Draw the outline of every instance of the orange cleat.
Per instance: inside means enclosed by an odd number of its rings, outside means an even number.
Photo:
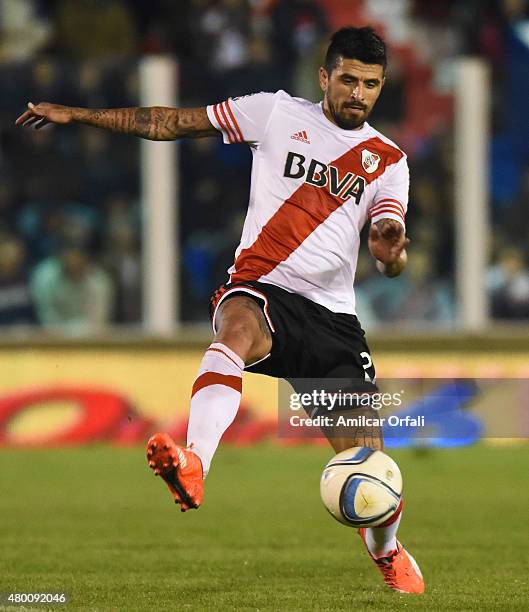
[[[385,582],[392,589],[401,593],[412,593],[419,594],[424,593],[425,587],[423,576],[414,558],[405,550],[401,544],[397,540],[397,549],[393,551],[387,556],[380,558],[375,558],[369,553],[382,574]],[[365,538],[365,528],[360,528],[359,533],[367,549]]]
[[[147,444],[147,459],[150,468],[165,481],[176,503],[180,504],[182,512],[199,507],[203,500],[203,471],[201,459],[191,450],[182,448],[176,445],[169,435],[165,433],[157,433],[150,438]]]

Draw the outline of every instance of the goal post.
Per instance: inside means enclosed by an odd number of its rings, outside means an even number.
[[[179,246],[179,196],[178,149],[175,142],[155,142],[141,139],[141,206],[142,210],[143,330],[150,335],[168,336],[174,332],[180,317]],[[140,106],[164,106],[175,107],[177,103],[177,63],[171,58],[164,56],[147,56],[140,61],[139,72]]]
[[[456,64],[454,176],[455,180],[456,292],[459,309],[459,324],[463,330],[474,331],[482,330],[489,323],[488,298],[485,284],[490,226],[488,206],[489,188],[490,90],[490,78],[487,64],[478,58],[462,58]]]

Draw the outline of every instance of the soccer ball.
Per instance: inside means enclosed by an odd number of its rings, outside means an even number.
[[[402,478],[399,468],[393,459],[381,451],[363,447],[354,447],[339,453],[329,461],[323,472],[320,483],[320,492],[324,505],[333,517],[343,524],[354,527],[376,527],[388,520],[395,512],[401,503],[402,485]]]

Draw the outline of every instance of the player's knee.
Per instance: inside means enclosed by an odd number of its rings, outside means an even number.
[[[215,340],[221,342],[227,342],[234,341],[246,345],[251,346],[255,340],[255,326],[253,325],[251,320],[239,318],[229,318],[224,321],[223,325],[216,334]]]
[[[263,315],[259,307],[253,300],[241,296],[231,299],[220,307],[216,321],[217,325],[217,332],[215,336],[215,341],[224,343],[235,351],[247,362],[261,357],[260,353],[270,349],[267,345],[267,338],[259,319]]]
[[[255,356],[257,353],[257,359],[261,358],[259,348],[262,342],[258,331],[252,323],[252,321],[244,320],[236,320],[232,322],[228,321],[216,335],[214,340],[224,344],[233,350],[244,360],[246,364],[251,363],[256,360]]]

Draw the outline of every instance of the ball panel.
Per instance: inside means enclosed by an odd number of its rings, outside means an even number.
[[[396,510],[400,502],[400,497],[380,480],[363,474],[356,474],[349,477],[341,491],[340,509],[347,522],[356,527],[375,526],[385,522]]]
[[[339,469],[332,468],[324,470],[320,483],[320,491],[322,499],[326,508],[335,519],[347,525],[348,523],[342,513],[340,506],[340,498],[342,489],[349,473]]]

